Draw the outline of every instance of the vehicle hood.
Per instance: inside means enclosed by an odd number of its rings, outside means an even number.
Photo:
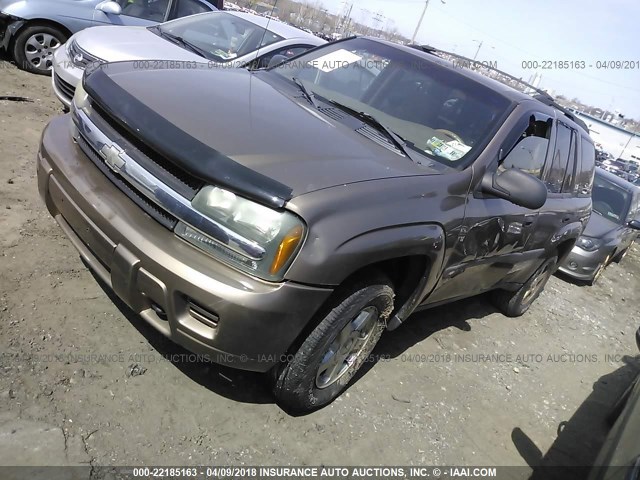
[[[167,59],[189,61],[202,61],[203,58],[149,31],[147,27],[119,26],[99,26],[83,30],[74,35],[74,39],[79,47],[92,55],[108,62],[134,60]]]
[[[583,233],[584,236],[595,238],[604,238],[609,235],[612,231],[616,230],[620,225],[595,212],[593,212]]]
[[[293,98],[301,95],[297,87],[273,72],[251,73],[244,69],[219,69],[200,63],[197,69],[133,68],[132,62],[102,65],[85,78],[85,86],[90,95],[121,124],[149,145],[186,170],[208,182],[225,184],[252,196],[251,189],[271,185],[273,195],[285,200],[313,191],[350,183],[396,177],[435,174],[451,170],[442,164],[420,165],[366,138],[354,130],[321,114],[304,98]]]

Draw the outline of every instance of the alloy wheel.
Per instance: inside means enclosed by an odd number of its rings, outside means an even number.
[[[378,322],[379,314],[377,307],[369,306],[360,311],[340,332],[324,354],[316,375],[316,384],[319,389],[324,389],[338,381],[354,364],[366,346]]]
[[[532,281],[531,284],[524,294],[523,299],[523,303],[527,303],[531,301],[541,292],[544,287],[546,283],[553,273],[552,264],[548,264],[546,268],[538,273]]]
[[[35,68],[41,70],[48,70],[52,68],[54,51],[61,45],[60,41],[53,35],[46,33],[36,33],[27,39],[24,50],[26,60]]]

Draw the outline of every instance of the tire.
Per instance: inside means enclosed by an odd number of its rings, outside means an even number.
[[[629,248],[628,246],[627,248],[622,251],[615,256],[612,261],[618,264],[624,259],[628,252]]]
[[[46,75],[50,75],[53,62],[53,52],[67,40],[67,35],[57,28],[45,25],[30,25],[19,31],[13,42],[13,56],[18,68],[37,74]]]
[[[594,274],[593,278],[592,278],[587,282],[589,286],[594,286],[597,282],[606,268],[606,263],[604,263],[599,265]]]
[[[505,315],[509,317],[518,317],[524,314],[530,307],[543,291],[546,284],[557,268],[557,257],[555,256],[546,260],[534,273],[526,283],[521,286],[518,290],[514,291],[497,290],[493,292],[491,298],[494,305]]]
[[[610,265],[611,261],[614,261],[611,256],[613,253],[612,251],[606,258],[603,262],[603,263],[599,265],[594,274],[593,278],[591,279],[587,282],[589,286],[594,286],[598,281],[602,274],[609,265]]]
[[[386,326],[387,320],[393,309],[394,291],[388,279],[380,275],[376,275],[366,281],[358,281],[339,289],[321,314],[322,318],[316,328],[312,331],[286,365],[276,372],[273,388],[273,392],[279,405],[287,411],[298,413],[306,413],[322,407],[332,402],[348,385],[350,381],[368,357],[380,338]]]

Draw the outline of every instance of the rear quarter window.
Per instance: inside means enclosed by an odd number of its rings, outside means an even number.
[[[577,171],[575,189],[578,197],[590,197],[591,195],[595,170],[595,160],[596,154],[594,144],[588,139],[582,136],[581,142],[580,167],[578,173]]]

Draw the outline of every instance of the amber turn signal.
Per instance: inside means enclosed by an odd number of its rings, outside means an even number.
[[[270,274],[275,275],[289,260],[297,248],[303,236],[304,232],[302,226],[297,226],[290,230],[283,239],[277,249],[274,259],[270,268]]]

